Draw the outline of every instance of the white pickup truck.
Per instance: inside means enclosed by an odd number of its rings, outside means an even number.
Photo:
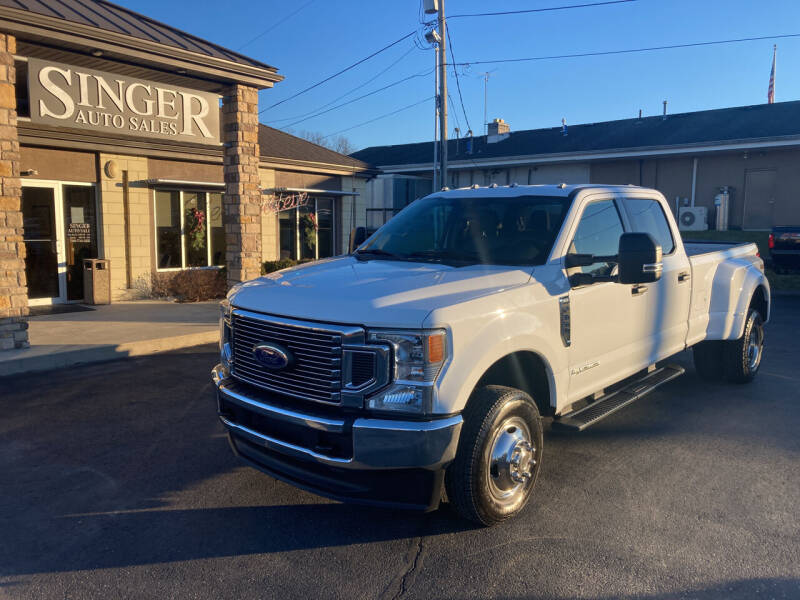
[[[662,194],[635,186],[561,185],[475,187],[436,193],[412,203],[350,254],[288,269],[234,286],[221,306],[221,362],[213,371],[219,413],[235,453],[252,466],[299,487],[336,499],[431,510],[445,497],[462,516],[487,526],[512,516],[526,506],[544,458],[542,417],[552,417],[552,426],[581,430],[684,372],[664,360],[692,346],[696,368],[703,377],[749,382],[760,368],[771,293],[755,244],[684,243]]]

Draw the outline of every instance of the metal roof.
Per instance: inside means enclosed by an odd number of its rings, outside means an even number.
[[[216,58],[254,67],[275,70],[275,67],[210,42],[105,0],[0,0],[0,7],[16,9],[117,33]]]
[[[684,113],[584,124],[569,125],[565,136],[561,127],[531,130],[511,131],[509,137],[494,143],[487,143],[486,135],[473,138],[473,152],[467,153],[467,139],[448,140],[448,161],[464,161],[465,164],[490,160],[494,162],[519,157],[529,157],[533,163],[539,157],[555,155],[570,161],[570,155],[586,155],[615,151],[637,152],[646,149],[673,149],[685,147],[687,152],[698,146],[738,142],[796,139],[800,146],[800,101],[794,101]],[[378,167],[431,164],[433,155],[432,141],[408,144],[370,147],[356,152],[351,155]]]

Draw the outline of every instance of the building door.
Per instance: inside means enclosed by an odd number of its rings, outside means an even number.
[[[29,300],[31,304],[47,304],[61,299],[61,290],[59,268],[59,246],[56,209],[57,190],[55,186],[29,187],[22,187],[23,240],[26,250],[25,264]]]
[[[97,211],[94,185],[90,184],[27,180],[22,188],[23,238],[26,248],[26,274],[28,285],[29,305],[40,305],[83,300],[83,258],[97,258]]]
[[[775,204],[776,170],[748,170],[745,176],[745,198],[743,224],[743,229],[770,229],[773,225]]]
[[[78,301],[84,299],[83,284],[83,260],[89,258],[97,258],[96,219],[96,210],[94,188],[90,186],[64,184],[63,189],[66,272],[66,300],[71,301]]]

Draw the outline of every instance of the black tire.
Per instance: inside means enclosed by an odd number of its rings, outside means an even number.
[[[763,352],[764,335],[763,320],[759,312],[751,306],[748,313],[743,333],[739,339],[724,342],[723,363],[725,378],[729,381],[736,383],[747,383],[753,380],[759,369]]]
[[[490,526],[516,515],[527,503],[541,468],[543,439],[540,415],[534,400],[526,393],[514,388],[492,385],[477,389],[473,394],[463,414],[464,420],[456,457],[445,473],[445,484],[447,497],[454,508],[462,517],[485,526]],[[502,460],[490,460],[501,453]]]
[[[704,341],[693,346],[693,358],[696,371],[701,378],[710,381],[721,381],[724,376],[723,356],[724,350],[722,341]]]

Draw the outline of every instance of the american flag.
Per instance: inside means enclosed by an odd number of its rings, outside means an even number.
[[[777,46],[775,45],[773,50],[773,56],[772,67],[770,75],[768,90],[768,103],[770,104],[774,103],[775,83],[776,59],[776,54]]]

